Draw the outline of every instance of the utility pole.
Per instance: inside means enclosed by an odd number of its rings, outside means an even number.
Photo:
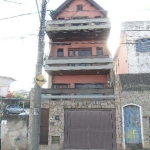
[[[41,117],[41,87],[35,82],[33,97],[33,115],[32,113],[33,119],[32,123],[31,140],[31,150],[39,150],[40,134],[40,123]],[[36,71],[35,75],[38,76],[40,74],[42,74],[43,56],[45,44],[44,45],[45,31],[45,25],[46,11],[46,7],[47,3],[46,0],[42,0],[42,7],[41,11],[40,26],[39,32],[38,47],[38,54],[37,58]]]

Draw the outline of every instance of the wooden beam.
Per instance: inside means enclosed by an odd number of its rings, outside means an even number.
[[[45,89],[43,87],[41,93],[44,94],[105,94],[109,93],[107,94],[112,94],[114,93],[114,89],[112,88],[106,88],[94,89],[88,88],[90,89],[77,89],[73,88],[61,89],[51,89],[53,88],[49,89]]]

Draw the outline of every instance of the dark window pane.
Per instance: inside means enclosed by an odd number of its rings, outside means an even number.
[[[81,50],[80,54],[81,56],[85,56],[85,50]]]
[[[87,66],[84,64],[80,64],[80,66]]]
[[[91,66],[91,64],[86,64],[86,66]]]
[[[53,88],[69,88],[71,86],[68,84],[53,84]]]
[[[58,57],[62,57],[63,55],[63,49],[58,49],[57,54]]]
[[[79,66],[79,64],[75,64],[75,66]]]
[[[66,26],[63,24],[59,24],[59,28],[60,27]]]
[[[83,5],[77,5],[76,9],[77,7],[77,11],[82,11],[83,9]]]
[[[101,16],[95,16],[95,18],[101,18]]]
[[[150,39],[140,39],[142,40],[137,40],[136,43],[136,51],[139,52],[143,53],[146,52],[150,52]]]
[[[103,51],[102,48],[97,48],[97,54],[98,56],[103,55]]]
[[[75,84],[75,88],[103,88],[103,84],[101,83],[96,84],[92,84],[88,83],[90,84]]]
[[[72,50],[69,51],[69,56],[74,56],[74,51]]]
[[[91,56],[91,50],[86,50],[86,56]]]

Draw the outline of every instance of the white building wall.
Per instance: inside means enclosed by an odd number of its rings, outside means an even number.
[[[2,76],[0,76],[0,97],[5,97],[8,92],[9,90],[10,92],[10,84],[16,80],[13,79],[8,77]]]
[[[143,39],[150,39],[150,21],[134,21],[132,22],[123,22],[122,25],[122,31],[125,31],[126,35],[127,43],[127,48],[129,69],[129,73],[150,73],[150,52],[143,53],[137,52],[136,51],[136,43],[135,45],[136,40]],[[131,44],[132,43],[134,44]]]

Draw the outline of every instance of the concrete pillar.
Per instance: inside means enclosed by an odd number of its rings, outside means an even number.
[[[52,88],[52,75],[49,75],[48,78],[48,88]]]

